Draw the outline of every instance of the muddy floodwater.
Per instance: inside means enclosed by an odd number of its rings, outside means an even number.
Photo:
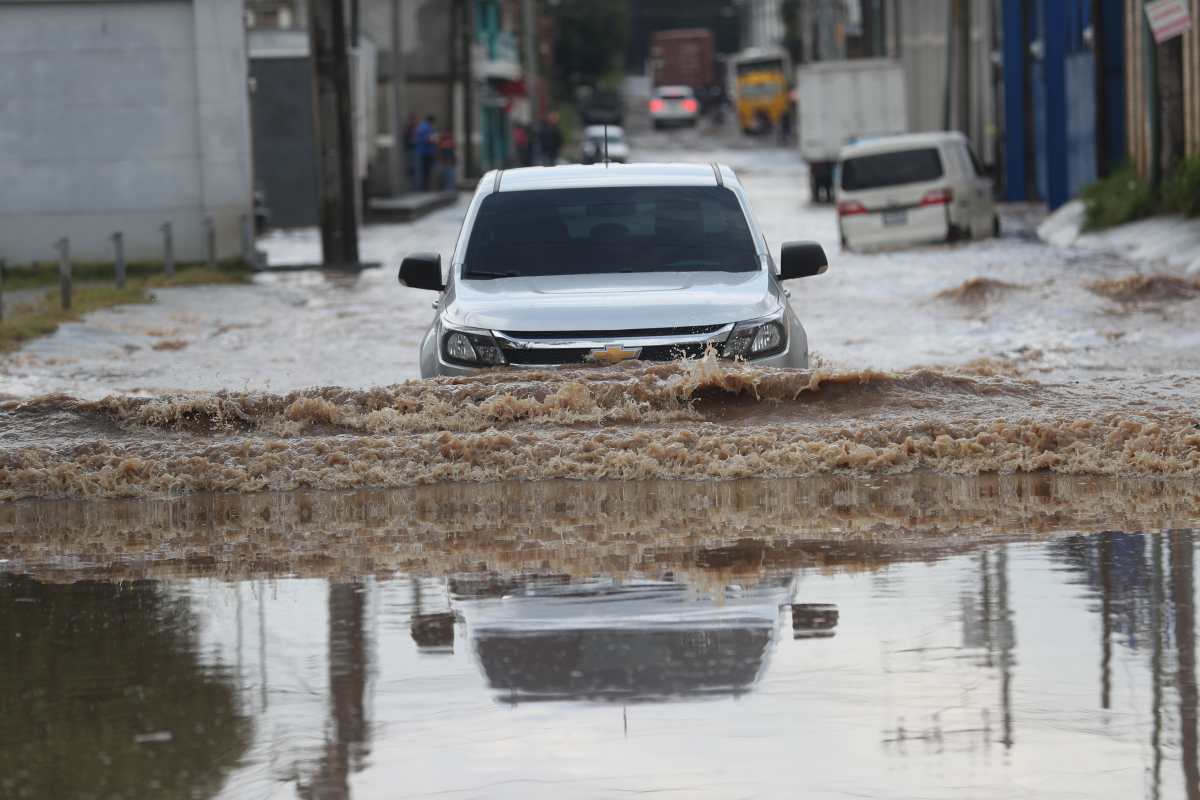
[[[4,797],[323,797],[617,797],[647,793],[668,797],[1195,798],[1199,789],[1195,660],[1195,551],[1200,489],[1194,482],[1038,475],[946,477],[924,474],[861,479],[497,483],[465,490],[450,484],[394,490],[189,495],[145,500],[24,500],[0,506],[0,788]]]
[[[828,274],[790,283],[790,302],[809,332],[812,370],[768,370],[716,358],[544,371],[504,369],[465,378],[417,379],[417,346],[432,317],[431,294],[397,287],[394,274],[404,252],[436,251],[447,264],[466,201],[417,222],[364,228],[363,255],[384,267],[355,276],[313,272],[257,275],[250,285],[158,289],[153,302],[99,311],[0,357],[0,798],[625,798],[1199,798],[1194,570],[1200,500],[1200,284],[1159,262],[1137,262],[1121,251],[1052,248],[1035,239],[1036,208],[1003,208],[1000,239],[876,254],[842,252],[834,209],[808,202],[806,169],[792,150],[722,146],[696,131],[637,139],[634,157],[729,162],[738,170],[771,248],[793,239],[818,240],[831,256]],[[310,230],[273,233],[259,241],[274,263],[319,261],[319,236]]]

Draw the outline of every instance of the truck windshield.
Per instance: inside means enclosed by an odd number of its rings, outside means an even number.
[[[734,193],[723,187],[608,187],[502,192],[488,196],[481,204],[467,245],[463,279],[478,279],[631,272],[694,271],[748,272],[760,269],[757,252],[745,217]]]
[[[841,165],[841,187],[847,191],[859,191],[891,186],[932,181],[942,178],[943,168],[937,148],[922,148],[869,155],[846,159]]]

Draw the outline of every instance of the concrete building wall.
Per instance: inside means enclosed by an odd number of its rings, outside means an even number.
[[[242,0],[148,0],[69,2],[0,2],[0,187],[0,257],[14,263],[52,260],[54,240],[67,235],[76,260],[111,260],[110,234],[123,231],[128,259],[162,258],[161,224],[172,222],[177,257],[182,260],[204,259],[204,218],[214,218],[220,258],[240,253],[240,217],[251,212],[251,158]]]
[[[899,58],[905,69],[908,95],[909,126],[912,131],[942,130],[947,127],[961,131],[969,137],[978,156],[987,163],[994,163],[997,151],[996,76],[992,61],[993,7],[991,0],[973,0],[961,7],[969,14],[969,52],[959,54],[957,44],[950,38],[951,0],[893,0],[898,24]],[[961,107],[962,81],[966,81],[967,107]],[[947,47],[952,51],[948,60]]]
[[[784,30],[780,0],[745,0],[742,8],[743,20],[741,26],[742,48],[757,47],[778,47],[783,43]]]

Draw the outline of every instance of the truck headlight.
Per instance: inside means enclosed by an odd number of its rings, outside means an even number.
[[[440,342],[442,356],[447,362],[469,366],[494,366],[506,364],[504,356],[489,330],[452,326],[442,323]]]
[[[787,332],[784,319],[784,312],[780,311],[770,316],[738,323],[727,339],[722,349],[722,355],[727,358],[755,359],[777,354],[787,348]]]

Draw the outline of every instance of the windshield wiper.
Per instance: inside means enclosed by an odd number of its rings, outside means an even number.
[[[521,277],[519,273],[515,271],[497,272],[473,270],[464,274],[464,279],[487,279],[510,278]]]
[[[660,269],[682,268],[691,267],[720,267],[721,263],[716,261],[701,259],[683,259],[674,261],[660,267]]]

